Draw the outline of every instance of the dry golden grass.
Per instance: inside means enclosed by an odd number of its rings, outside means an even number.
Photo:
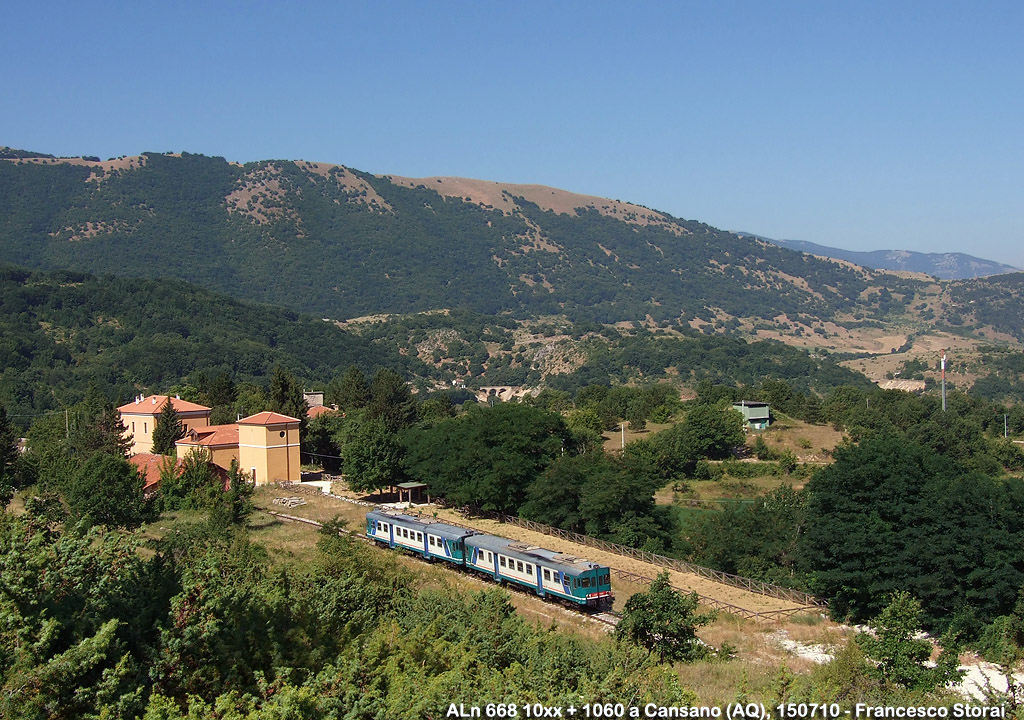
[[[662,424],[654,423],[648,423],[645,429],[640,431],[635,431],[631,430],[627,423],[625,429],[625,443],[627,444],[637,439],[644,439],[649,438],[654,434],[663,430],[673,427],[673,423]],[[604,440],[603,447],[604,451],[608,453],[620,453],[623,446],[623,433],[619,430],[614,431],[606,431],[603,436]]]
[[[783,417],[766,430],[748,433],[747,445],[752,447],[758,435],[762,437],[770,449],[777,451],[791,450],[801,462],[816,463],[830,463],[831,453],[844,437],[843,433],[834,429],[828,425],[818,425],[787,417]]]

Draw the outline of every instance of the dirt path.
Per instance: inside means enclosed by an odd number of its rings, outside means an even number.
[[[465,525],[481,531],[595,561],[613,568],[652,578],[665,569],[630,557],[620,555],[523,528],[487,519],[471,517],[467,518],[451,510],[437,508],[429,510],[432,517],[435,511],[438,519]],[[737,606],[752,612],[787,610],[802,607],[799,603],[763,595],[717,582],[694,574],[668,569],[670,580],[673,585],[728,604]]]

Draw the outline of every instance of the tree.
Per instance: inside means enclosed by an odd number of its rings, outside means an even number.
[[[910,689],[928,691],[959,680],[964,673],[958,670],[958,654],[955,647],[945,647],[933,668],[926,664],[931,654],[932,648],[930,641],[918,637],[921,631],[921,607],[919,602],[904,590],[891,594],[889,603],[877,618],[868,623],[874,634],[860,633],[856,638],[868,657],[876,663],[875,672],[884,682]]]
[[[829,600],[832,614],[861,621],[879,613],[883,600],[896,590],[907,590],[920,600],[926,627],[944,626],[958,606],[972,605],[985,622],[1009,612],[1024,581],[1024,490],[1019,483],[1002,481],[965,468],[951,460],[898,434],[864,439],[860,444],[836,449],[835,462],[814,475],[807,485],[807,522],[798,540],[798,567],[812,578],[812,591]]]
[[[112,527],[136,527],[143,522],[147,514],[147,509],[143,494],[144,481],[136,468],[125,458],[101,453],[97,453],[87,460],[73,476],[65,489],[65,494],[73,521],[84,521],[88,525],[104,525]]]
[[[356,429],[354,435],[343,449],[343,469],[350,487],[354,490],[361,492],[379,490],[392,486],[404,478],[403,464],[405,453],[403,446],[380,418],[371,418],[363,421]]]
[[[379,371],[374,377],[370,386],[371,396],[367,409],[368,417],[373,418],[380,418],[390,432],[395,432],[403,428],[411,426],[417,419],[417,409],[408,386],[399,374],[393,370],[385,368]]]
[[[328,386],[325,399],[330,404],[334,404],[344,411],[365,408],[370,398],[370,386],[361,370],[354,366],[349,366],[341,378],[335,378]]]
[[[184,436],[185,430],[171,399],[169,397],[164,404],[157,418],[153,433],[153,453],[164,455],[172,455],[175,451],[175,442]]]
[[[308,405],[305,400],[301,385],[292,373],[280,366],[276,366],[271,377],[269,392],[270,410],[298,419],[302,422],[304,427],[308,410]]]
[[[225,491],[218,487],[219,491],[211,498],[210,519],[212,524],[219,527],[225,527],[243,524],[253,510],[252,497],[254,493],[254,486],[246,474],[239,469],[237,461],[232,460],[228,475],[229,488]]]
[[[13,495],[15,483],[14,479],[16,466],[19,456],[17,445],[17,436],[13,427],[9,420],[5,407],[0,404],[0,507],[5,507],[10,501]]]
[[[560,415],[524,404],[507,403],[489,407],[473,407],[465,414],[423,430],[409,431],[402,436],[408,450],[408,471],[415,479],[428,483],[435,495],[441,495],[453,503],[474,505],[486,510],[516,512],[525,499],[527,488],[554,459],[571,450],[572,438]]]
[[[662,662],[691,662],[708,656],[710,649],[698,640],[695,629],[713,621],[715,613],[695,614],[699,599],[696,593],[687,595],[674,590],[670,585],[668,571],[662,571],[652,582],[648,591],[637,593],[630,597],[623,610],[622,617],[615,631],[616,636],[639,645],[656,654]]]

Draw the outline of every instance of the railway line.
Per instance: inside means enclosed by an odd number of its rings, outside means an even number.
[[[431,517],[448,523],[591,559],[609,567],[614,577],[638,585],[649,585],[658,573],[664,570],[669,572],[670,582],[675,589],[687,593],[695,592],[703,605],[741,617],[761,622],[777,622],[801,612],[821,612],[823,607],[803,601],[802,594],[796,594],[791,598],[782,593],[780,597],[757,592],[758,583],[752,589],[732,583],[717,582],[715,578],[685,572],[674,568],[655,565],[638,558],[620,555],[591,545],[581,545],[558,535],[545,534],[529,528],[484,518],[459,516],[453,510],[439,509]],[[299,516],[268,510],[271,515],[287,520],[304,523],[319,527],[321,523]],[[325,497],[363,507],[374,507],[371,503],[339,496],[332,495]],[[591,615],[596,620],[612,627],[616,621]],[[361,533],[353,532],[353,536],[367,539]],[[293,484],[287,490],[297,489]]]

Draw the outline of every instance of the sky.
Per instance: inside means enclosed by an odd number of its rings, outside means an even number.
[[[0,55],[0,145],[59,155],[112,157],[147,152],[187,151],[242,161],[298,159],[341,164],[373,173],[419,177],[445,175],[544,185],[637,203],[721,228],[858,250],[905,249],[926,252],[961,252],[1024,267],[1024,2],[919,1],[779,2],[715,0],[494,2],[449,0],[292,2],[20,2],[6,1]]]

